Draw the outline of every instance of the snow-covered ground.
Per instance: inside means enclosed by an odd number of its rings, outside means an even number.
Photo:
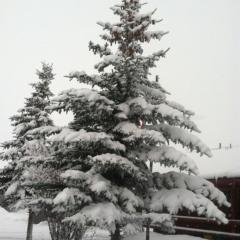
[[[0,240],[25,240],[27,224],[27,213],[23,211],[18,213],[7,213],[4,209],[0,208]],[[46,223],[42,223],[34,226],[33,237],[34,240],[50,240],[50,237],[47,224]],[[170,240],[168,239],[175,240],[199,240],[202,238],[197,238],[189,236],[183,235],[170,235],[172,236],[163,235],[151,232],[150,240]],[[88,232],[84,240],[108,240],[109,238],[106,231],[102,230],[94,230]],[[138,235],[132,236],[127,237],[126,240],[145,240],[145,233],[139,233]]]
[[[202,240],[202,238],[195,237],[184,235],[164,235],[152,232],[150,232],[150,240],[187,240]],[[107,240],[110,238],[106,237],[106,232],[102,231],[98,231],[96,235],[95,236],[90,233],[89,234],[87,238],[83,240]],[[125,240],[145,240],[146,236],[147,235],[143,232],[144,233],[139,233],[133,236],[130,236],[124,239]],[[91,237],[94,236],[95,238]]]
[[[18,213],[9,213],[3,209],[1,207],[0,210],[0,240],[24,240],[26,235],[27,223],[27,213],[23,211]],[[40,223],[42,224],[34,225],[33,232],[34,240],[50,240],[50,237],[47,224],[45,223]]]
[[[162,235],[157,233],[151,232],[150,235],[150,240],[201,240],[202,238],[195,237],[184,235]],[[125,240],[145,240],[145,233],[139,233],[135,235],[127,237]]]

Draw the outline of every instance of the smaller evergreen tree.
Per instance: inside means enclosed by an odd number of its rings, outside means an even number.
[[[1,160],[10,162],[3,170],[1,174],[1,178],[3,183],[1,187],[2,191],[4,191],[5,199],[5,203],[10,203],[5,206],[10,210],[14,210],[20,207],[25,207],[27,200],[33,193],[31,189],[22,185],[25,169],[31,166],[37,166],[36,161],[36,157],[42,158],[42,156],[48,154],[48,150],[45,145],[46,132],[42,132],[34,135],[29,133],[35,129],[44,126],[53,126],[53,122],[50,118],[50,111],[46,109],[50,103],[50,99],[53,95],[49,87],[54,77],[52,70],[52,65],[42,63],[42,70],[37,70],[37,74],[39,81],[31,84],[33,91],[30,97],[25,99],[25,103],[23,108],[19,109],[17,114],[11,117],[11,124],[14,128],[14,136],[13,140],[5,142],[2,145],[3,151],[1,155]]]
[[[43,62],[41,70],[37,70],[37,74],[39,81],[31,84],[33,91],[30,97],[25,100],[24,107],[19,110],[17,114],[11,117],[11,124],[14,128],[14,135],[13,140],[6,142],[2,144],[3,151],[0,156],[0,160],[7,161],[8,165],[0,172],[0,194],[3,195],[0,206],[10,211],[16,211],[22,208],[29,208],[29,219],[27,233],[27,239],[32,239],[33,222],[37,223],[42,220],[40,217],[39,212],[34,211],[29,204],[38,194],[26,180],[26,175],[29,169],[36,170],[38,173],[41,166],[37,163],[49,155],[49,148],[45,142],[47,131],[36,132],[35,129],[46,126],[53,126],[53,122],[50,118],[50,111],[46,109],[50,103],[50,99],[53,95],[49,87],[54,77],[52,70],[52,66]],[[43,174],[40,178],[44,179],[49,172]]]
[[[50,117],[51,110],[49,109],[50,103],[50,99],[53,95],[49,88],[54,76],[51,65],[43,63],[42,69],[37,71],[39,81],[35,83],[31,84],[33,91],[30,97],[26,99],[25,103],[23,108],[19,110],[17,114],[10,118],[14,129],[14,136],[13,140],[2,143],[3,151],[1,155],[1,160],[8,161],[9,164],[3,170],[0,174],[0,184],[1,193],[4,197],[1,202],[0,205],[10,211],[17,211],[18,209],[29,208],[29,220],[27,234],[27,239],[31,239],[32,229],[33,222],[36,223],[47,219],[52,240],[57,240],[74,239],[79,240],[84,232],[82,228],[76,228],[76,224],[66,223],[62,223],[62,218],[61,214],[55,214],[52,208],[52,198],[54,198],[59,190],[64,188],[59,183],[58,165],[52,152],[53,145],[47,140],[50,135],[61,130],[61,128],[55,127]]]

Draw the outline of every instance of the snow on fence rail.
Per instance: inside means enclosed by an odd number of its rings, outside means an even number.
[[[210,221],[215,222],[215,220],[204,217],[197,217],[187,216],[177,215],[173,215],[171,216],[175,219],[182,219],[197,220],[205,221],[212,222]],[[240,219],[228,219],[229,223],[233,222],[232,223],[240,224]]]
[[[182,230],[188,232],[201,233],[205,233],[214,235],[223,236],[233,237],[240,238],[240,233],[233,233],[218,231],[211,230],[199,229],[195,228],[181,227],[175,226],[174,229],[178,230]]]

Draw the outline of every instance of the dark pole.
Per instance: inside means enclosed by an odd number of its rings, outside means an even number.
[[[147,221],[146,232],[146,240],[150,240],[150,220]]]
[[[117,223],[116,225],[116,228],[114,233],[111,233],[111,240],[121,240],[120,227]]]
[[[33,213],[31,209],[29,209],[28,224],[27,229],[27,233],[26,240],[32,240],[33,226]]]

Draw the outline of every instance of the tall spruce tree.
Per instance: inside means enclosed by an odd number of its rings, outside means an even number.
[[[180,210],[185,210],[214,219],[222,223],[228,222],[224,215],[214,204],[229,206],[226,197],[209,182],[198,176],[198,169],[193,160],[184,153],[177,150],[174,145],[179,144],[203,155],[211,156],[211,151],[199,138],[190,132],[201,132],[191,118],[195,114],[178,103],[167,100],[168,92],[156,81],[150,78],[150,71],[159,59],[165,56],[168,50],[161,50],[146,56],[144,54],[143,43],[148,43],[152,40],[159,40],[168,32],[148,30],[152,26],[161,21],[154,18],[155,10],[148,13],[141,13],[142,3],[138,0],[122,0],[121,3],[111,8],[114,14],[120,17],[119,23],[99,22],[105,33],[100,36],[105,41],[103,45],[90,42],[89,47],[95,54],[99,54],[102,60],[95,66],[99,73],[95,75],[89,75],[78,71],[70,73],[67,77],[89,84],[96,89],[71,89],[63,92],[53,100],[52,109],[56,111],[73,111],[74,118],[68,127],[64,127],[49,140],[55,145],[54,159],[59,175],[59,180],[62,186],[51,201],[41,201],[42,205],[50,206],[53,212],[65,222],[69,222],[81,226],[96,226],[109,229],[112,239],[120,239],[120,228],[126,233],[133,232],[142,224],[158,224],[163,230],[172,231],[173,224],[171,218],[171,214],[177,214]],[[179,168],[182,172],[171,172],[163,174],[156,172],[152,173],[148,165],[148,163],[158,163],[163,166],[171,166]],[[53,163],[49,161],[46,166]]]

